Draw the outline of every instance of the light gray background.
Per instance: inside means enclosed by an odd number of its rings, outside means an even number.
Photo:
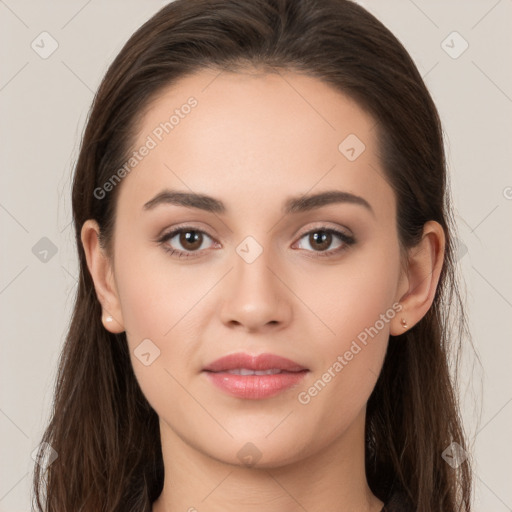
[[[57,362],[68,325],[76,283],[77,269],[70,210],[70,179],[88,109],[105,70],[132,32],[166,3],[158,0],[70,0],[64,1],[0,0],[1,67],[0,90],[2,152],[1,157],[0,215],[2,247],[0,273],[1,338],[0,451],[0,512],[30,511],[32,464],[31,454],[37,446],[49,416]],[[470,349],[465,357],[462,393],[465,423],[472,442],[476,471],[475,511],[512,512],[511,462],[512,456],[512,377],[511,373],[512,261],[512,115],[512,0],[450,1],[401,0],[390,1],[368,0],[359,2],[378,17],[399,38],[414,58],[437,104],[444,125],[452,189],[460,237],[460,270],[467,287],[467,306],[473,338],[483,366],[480,370]],[[42,261],[31,250],[45,236],[58,248],[56,254]],[[30,47],[34,40],[41,52],[50,48],[50,38],[39,35],[46,30],[59,46],[46,60]],[[465,43],[451,32],[457,31],[469,45],[466,51],[454,59]]]

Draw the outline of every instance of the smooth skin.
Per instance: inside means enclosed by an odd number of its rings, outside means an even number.
[[[133,150],[142,146],[154,129],[192,96],[199,102],[120,183],[112,260],[98,244],[98,224],[92,219],[84,223],[81,234],[88,264],[103,311],[104,327],[115,334],[126,330],[134,372],[144,394],[159,417],[165,470],[164,490],[153,506],[153,512],[208,511],[281,512],[318,511],[379,512],[383,505],[367,485],[364,464],[364,432],[366,405],[381,369],[390,335],[403,334],[402,317],[410,328],[424,316],[432,304],[444,257],[445,239],[441,225],[429,220],[419,245],[408,252],[408,265],[401,265],[396,222],[396,199],[378,161],[374,120],[353,101],[320,80],[292,72],[266,73],[253,69],[235,73],[204,70],[179,81],[158,95],[142,118]],[[268,352],[292,359],[310,370],[299,385],[268,399],[253,400],[231,397],[210,383],[201,369],[219,357],[241,351],[256,354]],[[311,388],[365,329],[373,325],[396,304],[402,307],[307,405],[299,402],[298,394]],[[286,199],[330,190],[350,192],[367,200],[373,211],[357,203],[333,203],[306,212],[282,214]],[[208,195],[224,202],[226,213],[214,213],[173,204],[161,204],[150,210],[143,206],[165,188]],[[177,235],[161,244],[156,239],[178,225],[205,232],[194,244]],[[366,145],[360,156],[351,162],[337,147],[351,133]],[[147,338],[160,350],[160,355],[146,367],[133,352]],[[264,251],[250,264],[236,250],[249,235]],[[334,228],[356,239],[350,246],[333,234],[323,245],[311,236],[321,228]],[[246,466],[239,453],[242,448],[260,457],[254,466]],[[164,246],[191,254],[189,258],[167,252]]]

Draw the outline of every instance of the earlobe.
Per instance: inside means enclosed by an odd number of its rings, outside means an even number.
[[[445,234],[441,225],[435,221],[428,221],[424,226],[422,238],[419,244],[409,250],[407,274],[404,281],[408,283],[408,288],[405,293],[401,290],[397,300],[403,308],[391,324],[390,334],[395,336],[402,334],[419,322],[431,307],[437,287],[444,260],[445,246]]]
[[[96,221],[92,219],[88,219],[83,225],[81,231],[81,239],[85,254],[88,268],[93,280],[97,297],[102,307],[102,322],[106,330],[116,334],[124,331],[124,327],[119,298],[115,284],[112,268],[112,263],[99,242],[99,236],[100,230]]]

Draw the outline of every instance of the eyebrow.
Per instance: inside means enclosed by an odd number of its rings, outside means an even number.
[[[313,210],[330,204],[339,203],[345,203],[358,205],[362,206],[375,216],[374,211],[369,203],[363,198],[348,192],[336,190],[332,190],[315,194],[292,197],[286,200],[283,207],[283,214],[289,214],[298,213]],[[228,211],[224,203],[218,199],[206,195],[165,189],[143,205],[143,209],[147,211],[155,208],[160,205],[169,204],[199,209],[213,213],[224,214]]]

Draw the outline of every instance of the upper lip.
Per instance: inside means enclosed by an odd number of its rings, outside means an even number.
[[[220,358],[214,361],[204,368],[203,371],[207,371],[218,372],[236,369],[264,370],[275,369],[292,372],[298,372],[307,369],[294,361],[274,354],[265,353],[254,356],[246,353],[235,353]]]

